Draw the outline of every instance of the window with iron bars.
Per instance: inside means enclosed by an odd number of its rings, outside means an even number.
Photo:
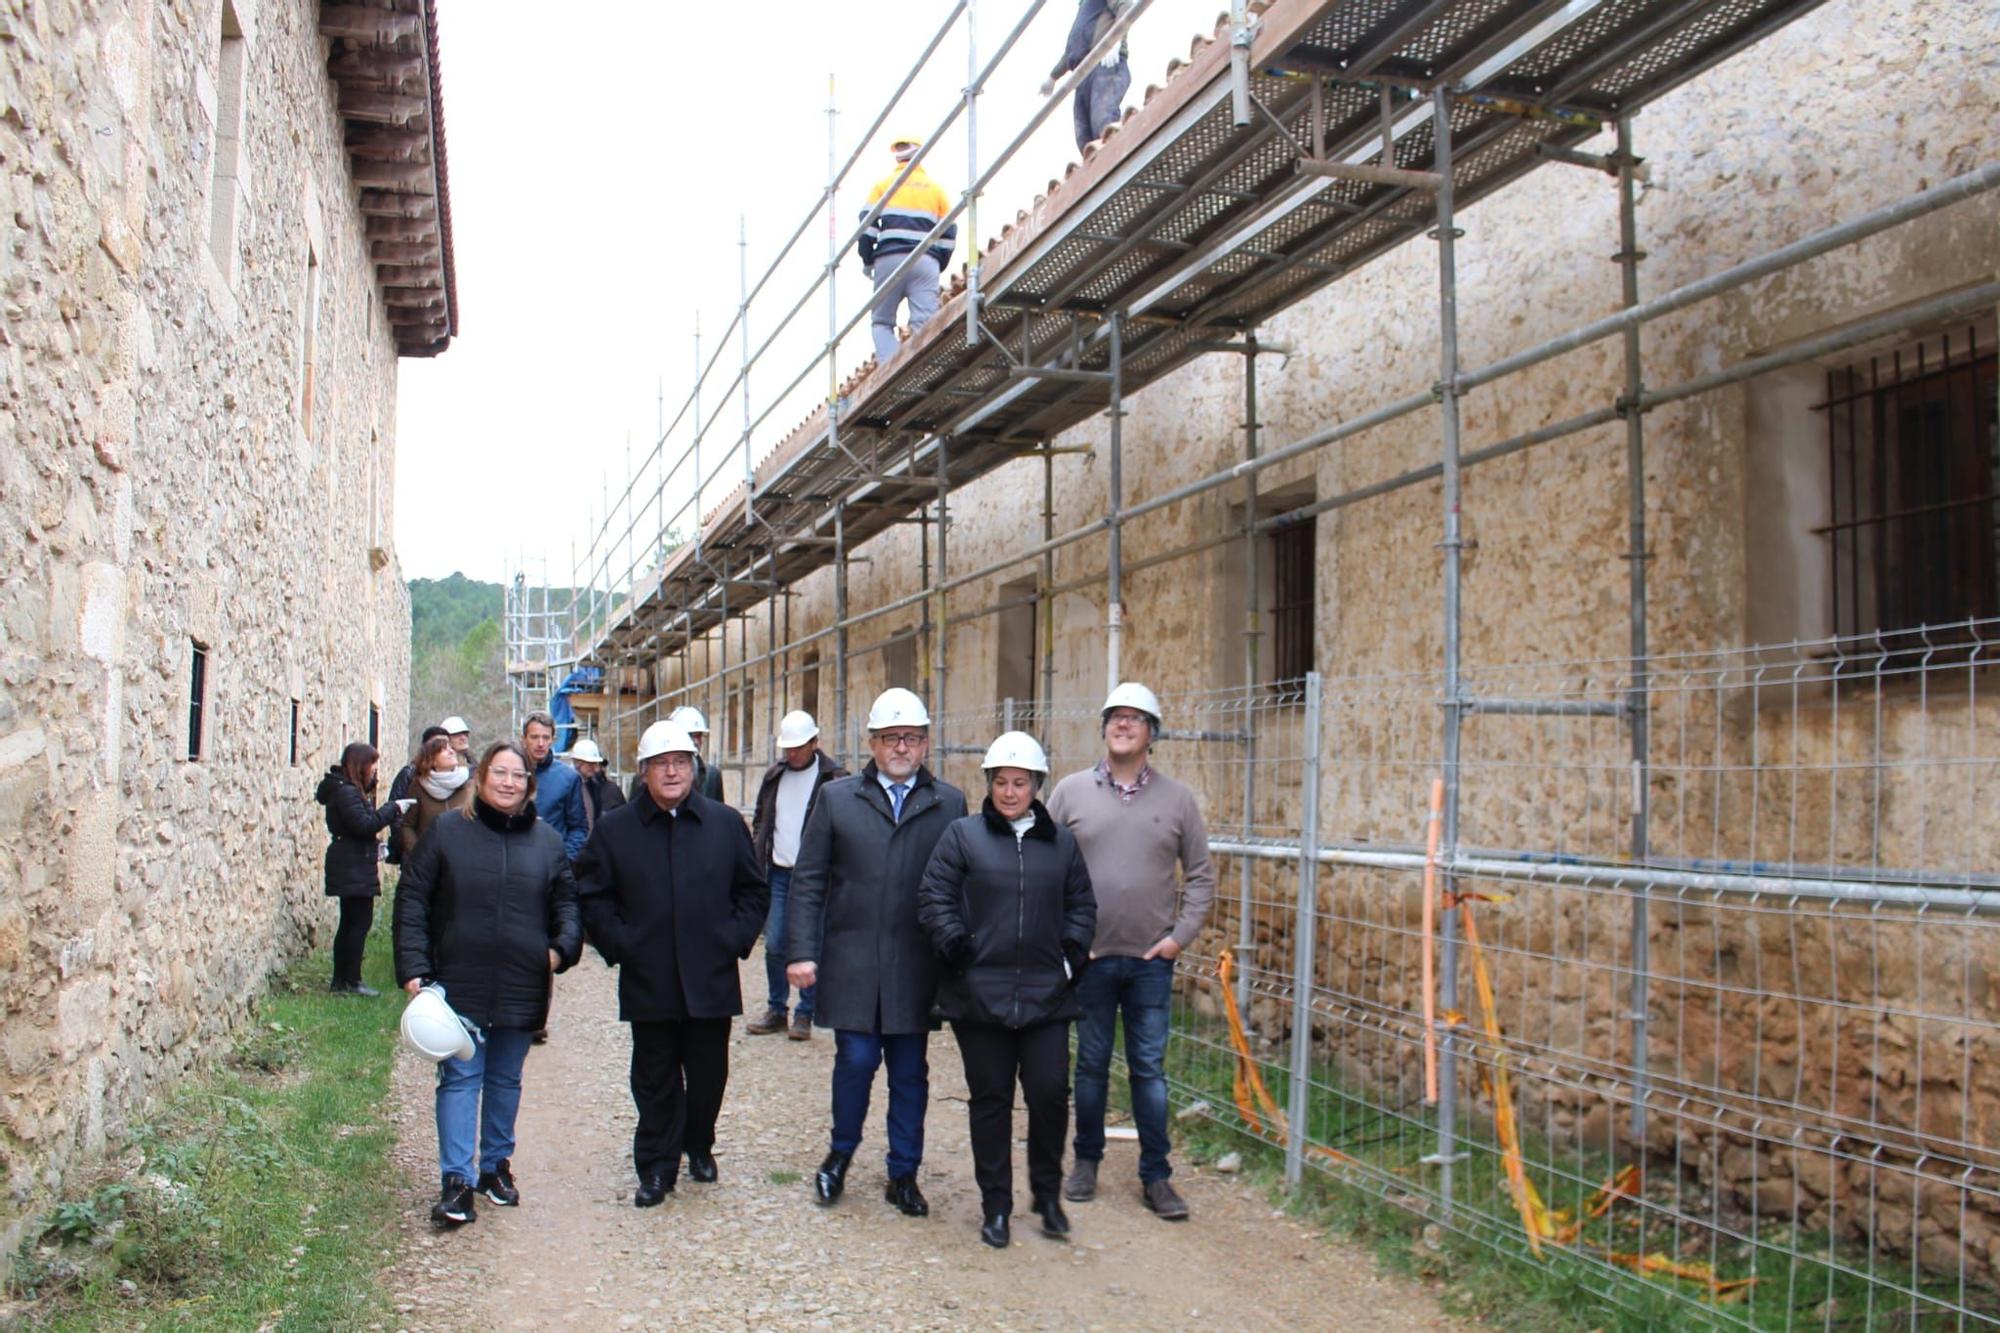
[[[1273,564],[1272,601],[1270,619],[1272,638],[1272,680],[1289,680],[1301,678],[1314,669],[1315,589],[1315,521],[1307,520],[1273,530],[1268,548]]]
[[[1996,360],[1992,335],[1968,327],[1926,338],[1915,344],[1829,373],[1823,410],[1826,420],[1831,520],[1816,531],[1828,540],[1835,629],[1841,635],[1896,632],[2000,615],[2000,422],[1996,422]]]

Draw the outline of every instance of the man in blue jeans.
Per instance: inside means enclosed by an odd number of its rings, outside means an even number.
[[[1049,814],[1073,830],[1090,872],[1099,912],[1092,957],[1077,986],[1083,1014],[1078,1030],[1075,1075],[1075,1163],[1063,1186],[1064,1198],[1077,1203],[1094,1199],[1105,1145],[1104,1125],[1115,1024],[1123,1016],[1133,1112],[1140,1139],[1139,1177],[1144,1204],[1164,1220],[1186,1220],[1190,1208],[1171,1184],[1165,1066],[1175,959],[1198,935],[1212,905],[1215,883],[1200,806],[1190,788],[1150,768],[1149,751],[1160,730],[1160,703],[1147,686],[1125,681],[1111,691],[1100,714],[1106,755],[1095,767],[1063,778],[1047,802]]]
[[[768,998],[764,1012],[745,1026],[749,1035],[767,1035],[786,1029],[790,988],[787,976],[787,907],[791,875],[798,856],[802,831],[825,783],[848,775],[844,768],[819,750],[817,723],[810,713],[795,709],[780,720],[777,741],[783,758],[763,775],[754,806],[753,841],[770,886],[771,898],[764,934]],[[792,1041],[810,1040],[817,987],[800,988],[797,1008],[791,1011],[788,1036]]]

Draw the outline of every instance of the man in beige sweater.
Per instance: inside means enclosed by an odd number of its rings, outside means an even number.
[[[1122,1012],[1133,1110],[1141,1147],[1139,1174],[1145,1205],[1165,1220],[1185,1220],[1190,1210],[1170,1182],[1167,1090],[1164,1069],[1176,957],[1193,943],[1211,908],[1215,883],[1199,801],[1188,787],[1150,768],[1149,751],[1160,730],[1160,704],[1148,687],[1128,681],[1111,690],[1101,714],[1106,756],[1093,768],[1064,777],[1046,803],[1051,817],[1073,829],[1090,872],[1099,912],[1092,956],[1076,988],[1084,1013],[1078,1028],[1075,1074],[1075,1163],[1064,1185],[1064,1198],[1079,1202],[1093,1199],[1105,1143],[1104,1122],[1115,1024]]]

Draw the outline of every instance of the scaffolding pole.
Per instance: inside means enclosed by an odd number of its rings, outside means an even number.
[[[1259,684],[1260,597],[1257,520],[1259,482],[1254,470],[1245,474],[1243,537],[1245,627],[1243,633],[1243,678],[1246,692]],[[1238,872],[1239,914],[1237,952],[1243,963],[1236,977],[1238,1010],[1250,1015],[1250,974],[1254,957],[1255,937],[1253,921],[1254,862],[1241,857]],[[1244,451],[1246,460],[1255,460],[1259,446],[1257,383],[1258,340],[1255,329],[1246,332],[1244,358]],[[1242,836],[1248,842],[1255,833],[1254,809],[1257,741],[1253,709],[1246,708],[1243,721]]]
[[[1107,565],[1107,692],[1117,686],[1122,678],[1122,513],[1123,499],[1122,466],[1123,312],[1112,311],[1109,321],[1109,379],[1111,400],[1109,444],[1107,515],[1109,550]]]

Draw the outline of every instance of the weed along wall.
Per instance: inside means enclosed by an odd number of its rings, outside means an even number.
[[[325,836],[312,788],[345,742],[380,735],[393,755],[404,735],[409,609],[390,540],[397,361],[413,336],[377,281],[316,5],[300,0],[207,0],[188,6],[38,4],[9,20],[0,78],[0,188],[6,194],[3,355],[0,362],[0,794],[0,1239],[10,1252],[75,1161],[115,1140],[175,1077],[223,1047],[272,968],[331,930],[319,869]]]
[[[1965,411],[1992,411],[1993,305],[1896,323],[1899,312],[1990,280],[2000,251],[2000,211],[1989,193],[1929,214],[1644,327],[1642,385],[1665,387],[1882,319],[1882,334],[1661,406],[1644,416],[1649,764],[1635,777],[1627,722],[1630,564],[1625,427],[1619,419],[1466,470],[1463,505],[1466,692],[1552,706],[1465,718],[1459,850],[1488,868],[1464,874],[1531,1157],[1573,1175],[1639,1157],[1673,1217],[1865,1244],[1885,1269],[1999,1286],[2000,945],[1989,916],[1869,897],[1870,881],[1982,892],[2000,854],[1987,808],[1995,785],[1990,625],[1927,635],[1920,625],[2000,613],[1971,593],[1942,617],[1854,554],[1859,532],[1906,521],[1855,484],[1854,450],[1888,446],[1837,415],[1835,383],[1894,384],[1916,367],[1961,367]],[[1246,692],[1245,630],[1257,630],[1256,682],[1322,674],[1319,844],[1340,853],[1318,877],[1313,1024],[1328,1097],[1347,1087],[1410,1127],[1422,1126],[1421,879],[1363,856],[1422,849],[1430,784],[1442,761],[1441,489],[1431,480],[1352,502],[1256,538],[1258,620],[1249,622],[1243,517],[1282,514],[1436,462],[1437,416],[1420,413],[1260,473],[1255,500],[1232,484],[1126,525],[1122,667],[1180,707],[1157,761],[1202,789],[1214,836],[1299,838],[1306,707],[1296,684]],[[1640,296],[1651,297],[1987,165],[2000,94],[1987,72],[2000,18],[1947,5],[1834,2],[1718,66],[1635,119]],[[716,721],[732,799],[747,803],[778,713],[805,705],[854,753],[855,722],[886,683],[942,691],[943,771],[968,786],[1011,694],[1068,770],[1094,760],[1094,702],[1106,687],[1105,537],[1062,547],[1045,582],[1034,563],[853,627],[845,728],[836,715],[832,635],[719,681],[714,673],[832,625],[836,574],[823,568],[651,670],[638,710],[600,738],[630,748],[652,707],[692,700]],[[1479,367],[1620,307],[1618,186],[1602,172],[1564,166],[1462,213],[1457,298],[1462,365]],[[1256,409],[1266,451],[1434,385],[1439,370],[1436,251],[1417,241],[1330,286],[1257,331],[1290,354],[1259,358]],[[1299,922],[1296,860],[1223,857],[1217,913],[1184,980],[1191,1016],[1218,1015],[1213,959],[1238,946],[1253,1030],[1276,1049],[1289,1038]],[[1218,354],[1128,398],[1122,435],[1128,506],[1244,456],[1245,358]],[[1623,348],[1611,337],[1470,393],[1461,406],[1466,452],[1612,404],[1623,392]],[[1043,461],[1027,457],[950,495],[949,568],[980,567],[1042,541]],[[860,548],[847,574],[856,612],[922,592],[938,562],[936,508]],[[1107,426],[1101,417],[1054,442],[1051,531],[1071,531],[1106,512]],[[1456,975],[1471,1148],[1497,1154],[1491,1074],[1503,1057],[1475,1028],[1471,952]],[[1642,799],[1649,889],[1633,904],[1633,813]],[[1773,877],[1756,896],[1718,891],[1707,872]]]

